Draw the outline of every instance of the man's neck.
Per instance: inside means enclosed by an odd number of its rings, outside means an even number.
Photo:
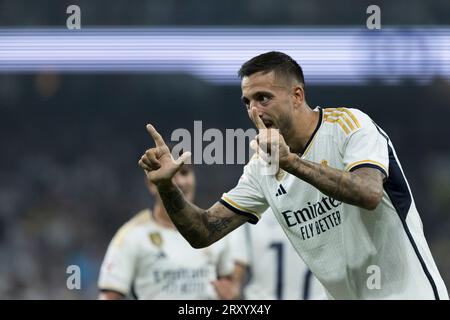
[[[286,140],[287,144],[290,146],[291,152],[298,154],[303,153],[307,145],[311,138],[314,133],[319,121],[320,113],[312,110],[307,104],[301,113],[297,113],[297,119],[293,120],[294,125],[289,136],[288,140]]]
[[[154,206],[153,211],[153,216],[156,223],[161,226],[165,228],[172,229],[176,229],[175,225],[173,223],[167,213],[162,203],[157,202]]]

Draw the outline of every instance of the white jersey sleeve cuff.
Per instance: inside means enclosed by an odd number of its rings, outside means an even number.
[[[219,202],[232,211],[238,214],[243,215],[247,217],[249,223],[255,224],[259,221],[260,217],[259,214],[254,211],[247,209],[244,208],[225,196],[221,196],[223,197],[219,200]]]

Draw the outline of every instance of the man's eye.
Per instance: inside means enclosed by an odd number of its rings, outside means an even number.
[[[189,174],[189,170],[184,168],[180,169],[179,173],[183,176],[185,176]]]
[[[262,103],[266,103],[271,99],[267,96],[263,95],[261,96],[260,96],[258,100]]]

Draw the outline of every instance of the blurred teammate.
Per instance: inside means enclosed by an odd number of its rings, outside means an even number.
[[[256,227],[247,224],[230,233],[231,255],[237,264],[243,267],[247,272],[242,278],[246,278],[242,298],[249,300],[314,300],[326,298],[323,288],[295,251],[270,209],[264,215]]]
[[[305,99],[305,86],[302,69],[292,58],[280,52],[268,52],[248,61],[240,68],[242,100],[259,133],[251,145],[259,153],[246,166],[237,186],[207,210],[195,207],[170,180],[190,154],[185,152],[175,162],[162,138],[152,126],[147,127],[157,146],[146,151],[139,162],[146,172],[148,179],[156,184],[168,212],[182,234],[195,248],[208,246],[246,222],[256,223],[269,206],[298,253],[325,288],[329,298],[342,299],[448,299],[448,294],[423,234],[422,224],[406,179],[389,137],[364,113],[358,109],[338,108],[310,108]],[[269,176],[266,163],[272,160],[269,156],[278,153],[276,164],[280,170]]]
[[[234,265],[229,254],[228,241],[220,242],[208,248],[202,249],[193,249],[178,232],[167,214],[155,187],[149,184],[150,191],[154,196],[156,201],[152,211],[148,209],[142,211],[119,229],[109,246],[101,268],[98,284],[101,291],[99,299],[120,299],[130,296],[136,299],[168,299],[172,300],[181,299],[215,299],[219,298],[228,299],[235,298],[239,292],[239,284],[230,280]],[[191,167],[185,166],[174,175],[173,183],[179,187],[187,199],[193,200],[195,187],[195,177]]]

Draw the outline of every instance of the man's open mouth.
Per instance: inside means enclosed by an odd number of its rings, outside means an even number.
[[[267,129],[268,128],[274,127],[273,126],[273,122],[269,120],[263,120],[263,122]]]

